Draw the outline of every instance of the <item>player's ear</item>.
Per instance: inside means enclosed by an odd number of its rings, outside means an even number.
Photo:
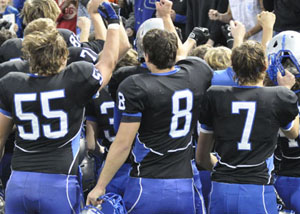
[[[265,72],[268,68],[268,60],[269,59],[265,58]]]
[[[148,54],[144,53],[144,56],[145,62],[148,62],[149,60]]]

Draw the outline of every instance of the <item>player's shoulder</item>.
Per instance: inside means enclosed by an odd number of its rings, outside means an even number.
[[[65,41],[67,45],[67,47],[80,47],[81,45],[81,43],[76,36],[73,31],[69,30],[70,29],[59,28],[57,29],[59,33],[63,38]]]
[[[298,98],[298,96],[292,91],[285,87],[281,86],[277,86],[275,87],[265,87],[270,89],[268,90],[274,90],[276,94],[278,99],[283,102],[297,102]]]
[[[29,65],[28,61],[23,61],[25,60],[16,59],[18,60],[13,60],[1,63],[0,66],[0,78],[7,74],[7,73],[12,72],[19,72],[28,73],[29,71]]]
[[[98,55],[92,50],[88,48],[78,47],[68,47],[69,54],[67,64],[68,65],[74,62],[79,61],[84,61],[92,63],[94,63],[97,61],[98,57]]]
[[[69,72],[70,70],[74,72],[85,72],[84,68],[85,69],[90,69],[94,68],[94,65],[91,63],[83,61],[78,61],[74,62],[68,65],[64,70]]]
[[[12,38],[7,40],[1,45],[0,50],[1,63],[2,62],[9,61],[10,59],[19,58],[22,56],[22,50],[21,52],[22,46],[22,39],[18,38]]]
[[[196,68],[206,70],[210,73],[213,74],[213,71],[207,63],[202,59],[198,57],[193,56],[189,56],[184,59],[178,61],[176,64],[177,65],[183,68],[192,68],[192,69]]]

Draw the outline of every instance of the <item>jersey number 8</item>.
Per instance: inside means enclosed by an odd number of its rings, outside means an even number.
[[[190,128],[192,120],[192,115],[191,111],[193,106],[193,94],[190,90],[186,89],[187,90],[177,91],[175,92],[172,97],[172,113],[173,115],[171,119],[170,130],[169,134],[172,138],[176,138],[185,136],[190,130]],[[178,129],[179,123],[178,124],[179,118],[181,118],[184,117],[185,121],[185,123],[182,129]],[[180,100],[182,100],[185,99],[186,106],[184,109],[180,109]]]

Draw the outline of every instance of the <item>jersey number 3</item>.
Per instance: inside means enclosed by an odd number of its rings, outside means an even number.
[[[240,114],[240,110],[247,110],[247,114],[245,123],[242,134],[241,140],[238,144],[238,150],[251,150],[251,144],[249,141],[250,136],[252,129],[253,124],[255,116],[256,108],[256,102],[250,102],[232,102],[232,114]]]
[[[60,129],[56,131],[52,131],[50,124],[42,124],[43,133],[45,137],[51,139],[55,139],[63,137],[67,134],[68,130],[68,122],[67,115],[64,111],[60,110],[50,110],[49,100],[56,99],[64,98],[65,94],[64,90],[54,90],[56,91],[42,92],[40,94],[41,108],[43,116],[49,119],[59,119],[60,123]],[[37,100],[37,93],[30,93],[26,94],[15,94],[14,99],[16,115],[17,118],[22,121],[31,121],[32,132],[26,132],[23,126],[19,125],[17,126],[19,134],[19,136],[25,140],[37,140],[40,136],[40,127],[38,117],[34,113],[30,112],[23,112],[22,103],[25,102],[33,102]]]

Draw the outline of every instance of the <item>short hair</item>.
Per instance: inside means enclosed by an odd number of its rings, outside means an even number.
[[[29,23],[25,30],[25,36],[22,45],[22,50],[24,54],[24,58],[29,61],[30,69],[30,73],[37,73],[40,75],[50,76],[58,73],[59,69],[62,65],[64,60],[66,60],[68,55],[68,51],[66,43],[62,36],[59,33],[53,25],[52,28],[48,28],[48,31],[32,31],[29,29],[37,29],[45,26],[49,23],[47,19],[38,19]]]
[[[23,23],[27,26],[30,22],[39,18],[51,18],[55,23],[61,11],[57,4],[54,0],[26,0],[24,4],[24,6],[20,14],[20,15],[23,19]]]
[[[143,50],[144,52],[148,57],[149,62],[153,64],[159,69],[164,69],[173,67],[175,65],[177,50],[178,49],[177,38],[175,34],[167,31],[166,30],[156,29],[152,29],[145,34],[143,38]]]
[[[117,64],[114,70],[116,70],[120,68],[120,67],[131,66],[135,66],[140,65],[140,62],[138,60],[138,54],[135,50],[131,48],[132,49],[130,49],[126,52],[125,56],[122,57]]]
[[[208,49],[204,57],[204,59],[209,65],[213,70],[222,70],[227,68],[231,66],[231,53],[232,53],[231,49],[227,48],[228,47],[218,46],[220,47],[216,47]]]
[[[188,55],[190,56],[194,56],[198,57],[202,59],[204,59],[204,57],[207,51],[213,47],[209,44],[202,44],[204,45],[200,45],[194,48],[190,51]]]
[[[16,33],[11,31],[7,29],[1,29],[0,32],[0,46],[7,40],[13,38],[17,38],[17,37]]]
[[[231,57],[232,67],[235,73],[235,79],[237,79],[239,84],[242,85],[246,83],[250,83],[254,84],[256,83],[265,76],[266,64],[266,57],[264,49],[262,45],[256,41],[248,40],[237,47],[233,49]]]

